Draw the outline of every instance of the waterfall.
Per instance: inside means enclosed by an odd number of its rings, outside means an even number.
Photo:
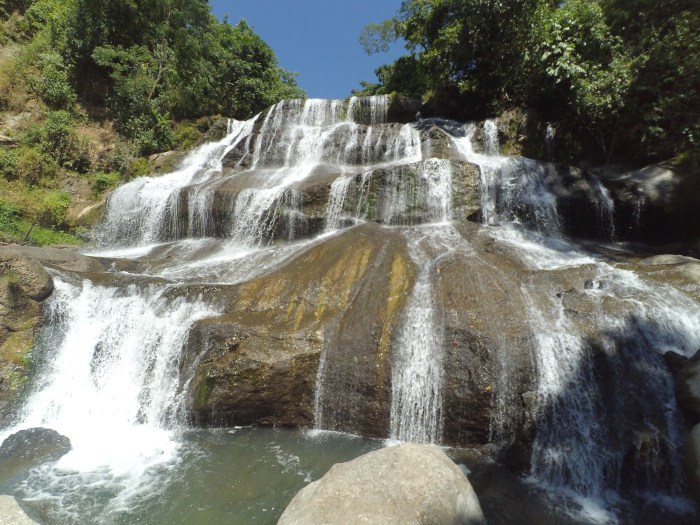
[[[88,281],[78,281],[54,274],[55,290],[47,305],[46,322],[39,339],[43,354],[40,378],[23,408],[17,429],[43,426],[53,428],[70,438],[73,449],[51,469],[44,469],[36,482],[46,482],[46,478],[56,478],[55,484],[70,484],[70,491],[79,495],[85,483],[95,482],[105,475],[114,479],[120,487],[114,503],[151,491],[149,470],[174,462],[179,448],[176,433],[181,424],[182,396],[180,386],[183,379],[180,374],[181,352],[191,327],[197,320],[215,315],[217,311],[198,300],[168,297],[168,289],[151,285],[143,288],[132,285],[120,288],[95,285]],[[26,489],[29,496],[37,496],[46,490],[29,485]]]
[[[106,218],[93,234],[95,241],[102,244],[123,244],[127,245],[155,243],[164,238],[172,238],[178,235],[177,223],[178,219],[177,208],[180,190],[189,185],[208,181],[221,172],[221,160],[225,154],[249,133],[252,122],[231,121],[229,125],[229,134],[220,141],[204,144],[189,154],[174,172],[157,177],[141,177],[116,189],[110,196],[107,205]],[[205,198],[200,194],[199,199]],[[171,227],[167,228],[169,222]]]
[[[401,125],[385,124],[390,97],[363,97],[348,101],[312,99],[283,101],[246,122],[230,121],[228,135],[219,141],[201,146],[188,155],[175,172],[156,177],[143,177],[121,186],[109,198],[105,219],[93,236],[102,245],[143,246],[186,238],[212,236],[215,232],[212,211],[217,192],[225,192],[227,186],[244,176],[257,182],[236,192],[227,212],[231,226],[224,231],[236,242],[253,246],[264,245],[280,231],[291,232],[300,216],[294,208],[283,210],[295,196],[295,188],[312,177],[317,167],[322,165],[335,166],[341,175],[386,166],[401,165],[421,160],[419,131],[410,124]]]
[[[490,119],[485,121],[483,125],[484,147],[485,153],[486,155],[495,156],[499,155],[500,151],[500,147],[498,137],[498,129],[496,121]]]
[[[340,225],[341,216],[349,187],[354,182],[354,177],[339,177],[332,183],[329,198],[328,209],[326,216],[325,231],[333,231],[339,229]]]
[[[21,488],[25,497],[60,494],[68,501],[94,497],[86,485],[109,486],[110,509],[124,508],[156,487],[157,473],[176,468],[187,411],[189,387],[201,379],[195,367],[225,395],[227,374],[242,362],[258,371],[273,369],[284,382],[296,374],[316,373],[315,392],[308,377],[290,389],[294,412],[291,421],[311,422],[319,429],[361,432],[395,440],[477,447],[498,461],[514,456],[534,483],[578,501],[614,507],[621,495],[654,491],[674,498],[684,492],[681,459],[684,432],[663,355],[671,351],[687,356],[700,346],[700,309],[690,289],[670,283],[659,270],[635,273],[631,264],[613,262],[573,241],[571,216],[590,218],[596,238],[606,243],[615,239],[614,202],[606,187],[593,174],[502,154],[497,121],[464,124],[430,119],[408,124],[391,123],[391,97],[283,101],[245,122],[230,120],[226,137],[193,150],[172,173],[129,181],[111,194],[91,252],[108,269],[103,272],[55,272],[56,291],[48,303],[37,354],[44,357],[16,428],[47,425],[70,437],[75,449],[54,465],[35,470]],[[198,349],[189,348],[211,322],[213,336]],[[368,411],[366,426],[342,420],[348,410],[358,420]],[[257,394],[248,392],[234,404],[244,404]],[[276,414],[265,414],[264,424],[275,424]],[[288,360],[286,344],[300,352]]]
[[[564,238],[556,202],[543,167],[528,159],[500,157],[491,139],[485,139],[487,154],[476,154],[472,145],[476,127],[469,125],[463,138],[452,139],[464,158],[479,165],[482,219],[486,225],[495,226],[488,235],[509,248],[530,268],[547,271],[565,268],[593,268],[598,276],[587,283],[583,293],[599,312],[588,321],[598,335],[603,333],[602,342],[593,344],[582,330],[579,319],[564,306],[565,293],[538,289],[526,282],[521,285],[520,295],[524,298],[537,378],[537,396],[535,410],[537,427],[531,460],[531,478],[553,490],[562,490],[578,499],[583,509],[578,517],[589,519],[585,514],[590,506],[606,508],[610,492],[621,489],[623,467],[635,469],[637,488],[681,495],[683,472],[680,460],[683,443],[681,425],[675,406],[673,382],[661,355],[669,351],[687,355],[700,346],[700,308],[694,300],[669,285],[645,283],[636,274],[600,260]],[[597,179],[591,182],[602,224],[613,237],[613,205],[609,194]],[[619,430],[616,436],[610,431],[636,409],[641,397],[646,405],[642,428]],[[617,316],[606,314],[603,306],[613,300],[623,300],[627,308]],[[615,387],[609,399],[602,398],[603,380]],[[630,441],[641,439],[635,457],[630,457],[628,448]],[[642,379],[633,378],[626,370],[630,365]],[[487,121],[483,136],[490,137],[492,127]],[[599,510],[606,519],[615,522],[615,516]],[[631,400],[627,391],[633,389],[636,397]]]
[[[446,254],[454,250],[454,241],[449,238],[451,231],[449,224],[452,217],[452,174],[449,162],[429,158],[422,167],[419,186],[426,202],[431,223],[424,227],[406,232],[410,255],[419,273],[408,301],[401,331],[395,351],[392,367],[392,395],[390,429],[391,438],[406,441],[440,443],[442,438],[443,412],[443,378],[444,336],[441,319],[437,319],[432,281],[435,277],[435,264]],[[396,199],[404,205],[403,199]]]
[[[440,320],[436,318],[431,281],[433,277],[433,260],[420,244],[430,242],[429,236],[440,232],[429,228],[425,232],[409,234],[410,253],[419,272],[408,302],[392,365],[392,395],[390,429],[390,437],[399,440],[423,443],[440,443],[442,438],[443,408],[442,392],[443,384],[443,337]]]

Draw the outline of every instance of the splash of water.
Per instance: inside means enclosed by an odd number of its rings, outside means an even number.
[[[54,275],[55,290],[47,305],[47,321],[40,338],[45,354],[42,374],[21,413],[21,424],[8,431],[41,426],[52,428],[70,438],[73,448],[54,465],[42,467],[25,488],[28,497],[40,496],[47,488],[33,485],[53,479],[57,485],[70,486],[69,491],[80,491],[84,483],[115,483],[119,488],[112,505],[123,506],[131,497],[139,497],[154,489],[153,471],[176,464],[179,445],[176,435],[184,402],[181,386],[180,363],[182,350],[191,327],[197,320],[215,315],[217,311],[199,300],[169,299],[165,288],[150,286],[140,290],[135,284],[122,289],[94,285],[88,281],[72,282],[60,275]]]

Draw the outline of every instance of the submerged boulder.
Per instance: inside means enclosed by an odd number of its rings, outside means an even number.
[[[4,481],[19,473],[26,471],[33,467],[46,462],[56,461],[72,449],[70,439],[51,429],[39,428],[21,430],[7,437],[0,446],[0,482]]]
[[[388,525],[482,525],[486,523],[478,499],[464,473],[435,445],[403,444],[369,453],[349,462],[334,465],[324,477],[301,490],[295,497],[281,516],[278,525],[348,525],[374,523]]]

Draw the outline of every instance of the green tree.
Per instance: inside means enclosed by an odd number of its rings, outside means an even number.
[[[367,27],[360,39],[368,53],[385,48],[387,41],[403,39],[410,54],[393,68],[379,69],[380,80],[412,95],[427,83],[429,91],[448,86],[455,86],[463,93],[480,93],[489,106],[495,107],[504,102],[513,103],[524,99],[525,57],[529,42],[531,25],[540,5],[549,3],[542,0],[515,0],[508,2],[493,0],[404,0],[397,16],[380,24]],[[419,82],[415,82],[415,72],[419,72]]]
[[[551,115],[564,121],[567,127],[580,135],[585,134],[596,142],[598,149],[603,152],[608,161],[613,154],[618,132],[618,121],[625,108],[630,89],[634,79],[633,69],[634,61],[625,51],[622,40],[612,33],[602,9],[598,3],[587,0],[567,0],[554,9],[542,6],[536,18],[531,39],[531,51],[528,55],[528,67],[531,73],[529,101],[547,109]]]

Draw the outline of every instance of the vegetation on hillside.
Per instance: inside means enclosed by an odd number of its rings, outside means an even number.
[[[123,179],[148,173],[147,155],[175,148],[187,148],[198,142],[216,115],[245,119],[283,98],[304,97],[291,73],[279,67],[275,54],[244,20],[234,25],[214,19],[207,0],[0,0],[0,239],[38,243],[78,241],[66,232],[77,233],[77,210],[86,208]]]
[[[673,157],[697,165],[700,139],[700,11],[695,0],[511,0],[404,0],[396,17],[367,27],[360,38],[367,52],[383,51],[391,41],[404,40],[409,54],[377,70],[378,83],[363,82],[358,93],[371,94],[398,92],[427,100],[446,92],[460,99],[475,117],[481,111],[493,114],[515,106],[534,108],[570,138],[569,159],[586,158],[602,161],[648,162]]]

